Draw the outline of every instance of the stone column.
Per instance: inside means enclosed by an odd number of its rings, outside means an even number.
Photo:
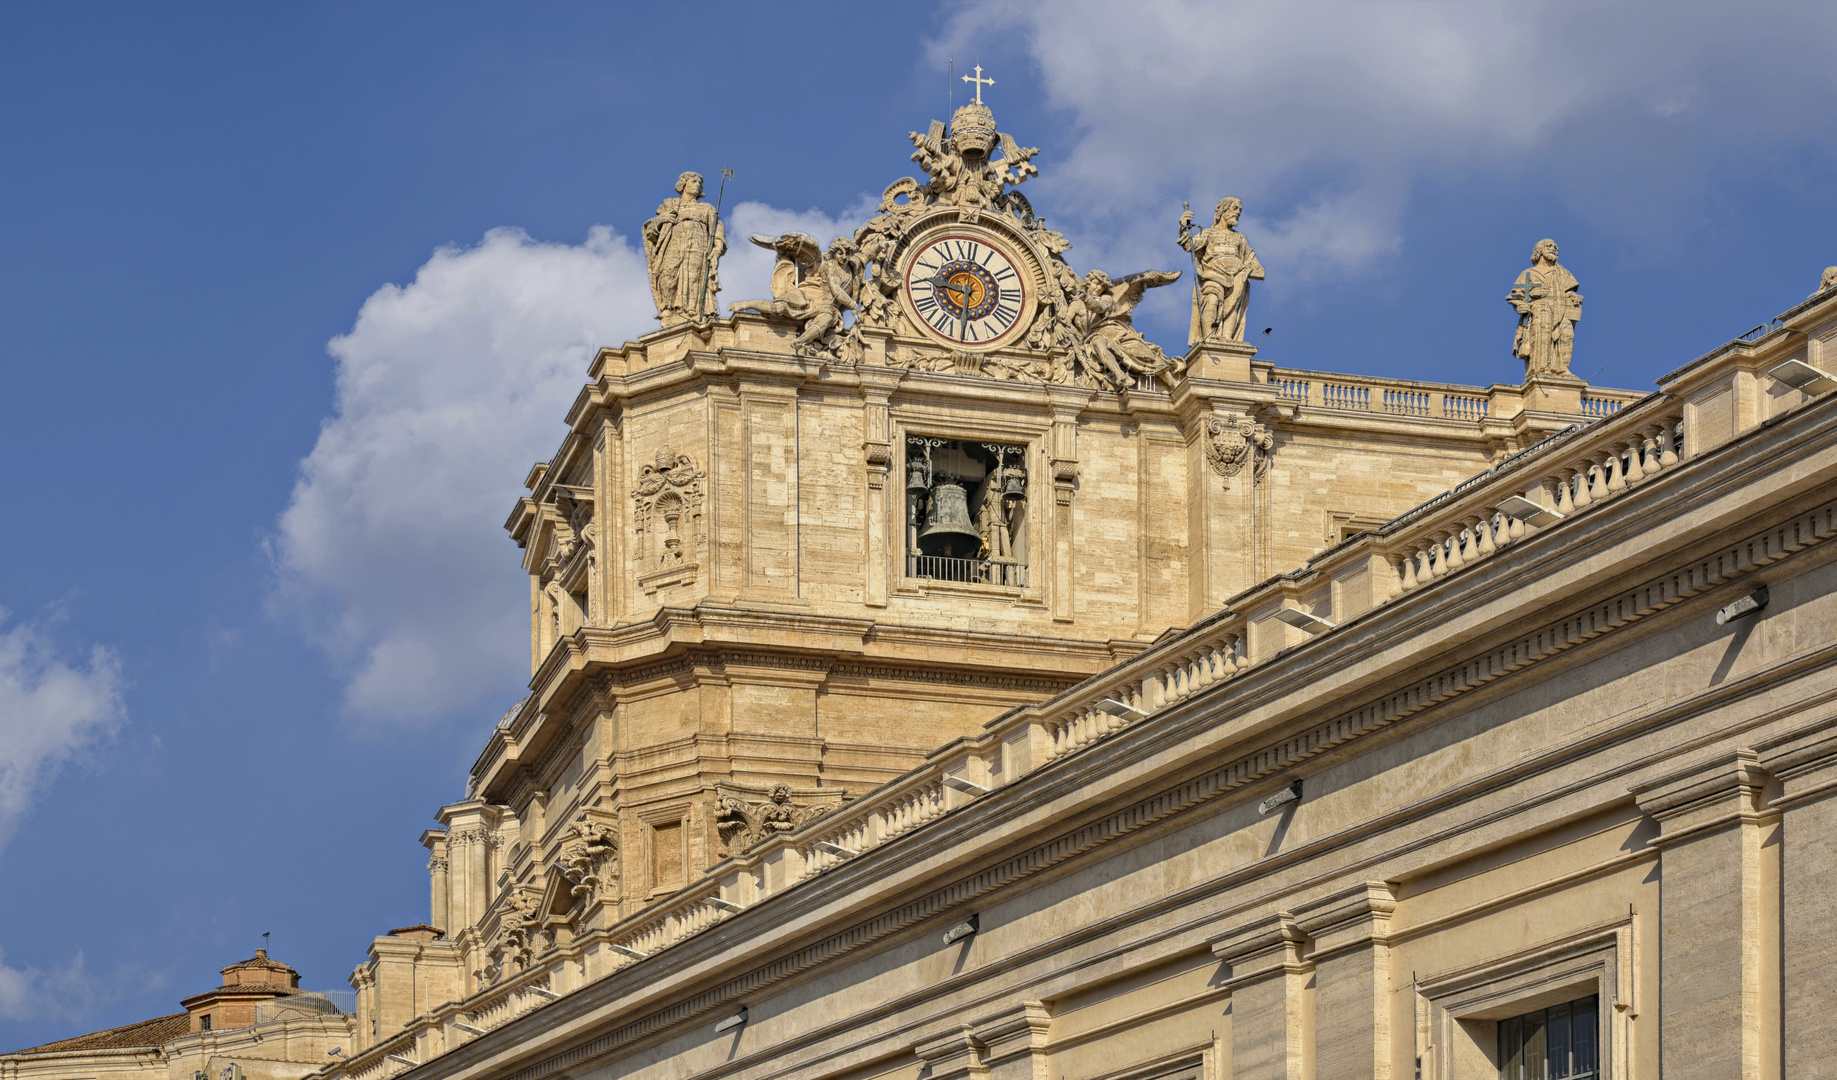
[[[442,927],[451,939],[475,924],[484,914],[489,897],[489,887],[486,843],[490,829],[496,826],[495,815],[488,804],[478,801],[468,801],[443,807],[436,818],[446,827],[448,856],[447,895],[449,925]]]
[[[1046,388],[1051,400],[1052,426],[1045,449],[1052,495],[1044,546],[1050,570],[1050,608],[1053,620],[1059,622],[1075,622],[1074,588],[1076,559],[1073,500],[1079,476],[1077,437],[1078,415],[1094,396],[1094,392],[1073,387],[1052,385]]]
[[[449,860],[447,848],[447,834],[445,830],[428,830],[421,836],[421,843],[431,852],[428,864],[430,880],[430,904],[428,924],[444,931],[450,925],[448,876],[449,872]]]
[[[1311,1074],[1313,1014],[1305,987],[1313,965],[1300,957],[1306,938],[1289,912],[1277,912],[1214,943],[1211,951],[1230,968],[1224,986],[1231,991],[1232,1080],[1303,1080]]]
[[[1781,784],[1779,797],[1770,805],[1780,813],[1781,915],[1784,1048],[1783,1075],[1810,1080],[1837,1078],[1837,1059],[1827,1049],[1837,1037],[1837,1014],[1830,1003],[1837,1000],[1837,797],[1837,733],[1828,723],[1809,733],[1800,732],[1760,747],[1760,762]]]
[[[1367,881],[1296,909],[1296,926],[1315,941],[1309,957],[1315,967],[1315,1080],[1363,1079],[1388,1080],[1391,1074],[1391,987],[1388,938],[1389,918],[1397,903],[1387,884]]]
[[[1754,751],[1745,748],[1633,789],[1640,808],[1657,819],[1661,832],[1655,844],[1660,850],[1660,1025],[1661,1071],[1666,1080],[1707,1080],[1711,1078],[1753,1080],[1779,1076],[1779,872],[1776,812],[1764,808],[1763,788],[1767,780]]]

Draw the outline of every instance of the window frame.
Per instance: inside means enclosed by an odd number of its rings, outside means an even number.
[[[1627,918],[1582,929],[1527,949],[1464,967],[1416,979],[1416,1052],[1420,1080],[1498,1080],[1500,1074],[1498,1024],[1503,1020],[1593,995],[1597,998],[1597,1074],[1600,1080],[1628,1080],[1632,1044],[1630,1024],[1638,1016],[1634,983],[1636,949],[1635,916]]]

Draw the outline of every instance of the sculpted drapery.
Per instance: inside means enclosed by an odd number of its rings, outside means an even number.
[[[1526,378],[1542,374],[1565,374],[1569,372],[1573,351],[1574,327],[1580,316],[1582,298],[1576,278],[1558,262],[1558,248],[1554,240],[1544,239],[1534,247],[1531,266],[1519,275],[1507,299],[1520,316],[1512,353],[1526,362]]]
[[[700,201],[704,188],[703,178],[695,172],[684,172],[674,186],[679,195],[662,203],[655,217],[645,223],[643,233],[647,267],[659,317],[665,326],[684,321],[700,322],[713,317],[717,311],[718,261],[727,248],[724,228],[713,206]]]
[[[1265,272],[1246,239],[1234,229],[1241,215],[1241,201],[1229,196],[1216,205],[1214,226],[1194,232],[1192,212],[1184,212],[1180,222],[1179,244],[1194,255],[1196,280],[1189,334],[1189,348],[1203,341],[1243,342],[1249,279],[1263,280]]]

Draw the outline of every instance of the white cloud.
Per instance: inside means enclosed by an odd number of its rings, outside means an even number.
[[[112,733],[127,719],[122,697],[124,683],[119,661],[106,648],[93,649],[84,664],[62,660],[40,626],[23,622],[0,633],[0,845],[4,842],[28,810],[32,798],[63,763]],[[8,614],[0,608],[0,626],[4,626]]]
[[[79,950],[64,967],[47,971],[32,967],[16,968],[4,963],[4,953],[0,950],[0,1019],[11,1020],[50,1018],[75,1022],[91,1016],[97,1008],[119,998],[130,987],[137,991],[156,990],[166,985],[166,977],[125,966],[108,975],[92,974],[87,968],[85,954]]]
[[[329,344],[337,366],[335,414],[325,422],[270,544],[277,571],[273,607],[301,623],[339,669],[349,714],[366,721],[421,721],[469,708],[498,709],[516,699],[527,678],[527,585],[513,545],[501,528],[532,463],[550,458],[566,432],[561,419],[583,384],[594,352],[656,328],[641,252],[603,226],[578,245],[536,242],[518,229],[494,229],[476,247],[439,249],[407,286],[385,285],[365,302],[351,331]],[[722,265],[722,301],[768,297],[772,255],[744,240],[749,232],[809,231],[824,241],[846,229],[818,211],[795,213],[746,202],[730,212],[731,255]]]
[[[1047,104],[1070,112],[1078,139],[1044,163],[1038,189],[1092,227],[1082,246],[1102,259],[1135,265],[1165,257],[1170,205],[1190,197],[1197,209],[1228,193],[1240,195],[1262,259],[1292,278],[1363,271],[1399,248],[1410,196],[1424,180],[1478,173],[1517,178],[1531,174],[1611,234],[1645,240],[1675,226],[1717,169],[1752,168],[1756,153],[1801,148],[1827,154],[1833,125],[1827,104],[1837,93],[1837,67],[1827,60],[1837,40],[1837,9],[1827,5],[1675,5],[1659,10],[1645,5],[1233,3],[1169,0],[1157,3],[974,4],[960,10],[933,49],[939,64],[994,33],[1018,33],[1040,69]]]

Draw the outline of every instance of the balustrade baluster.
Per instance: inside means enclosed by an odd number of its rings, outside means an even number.
[[[1666,421],[1661,430],[1660,446],[1661,452],[1659,461],[1662,467],[1669,467],[1676,464],[1679,459],[1675,449],[1675,444],[1682,441],[1680,437],[1681,421],[1671,418]]]
[[[1590,458],[1590,482],[1589,491],[1591,502],[1604,500],[1610,495],[1607,487],[1607,471],[1604,455],[1598,453]]]
[[[1610,494],[1625,490],[1628,485],[1625,462],[1623,456],[1625,449],[1625,443],[1615,443],[1604,464],[1607,474],[1606,489]]]
[[[1498,545],[1493,538],[1493,527],[1491,515],[1480,518],[1477,527],[1479,538],[1477,549],[1481,556],[1490,555],[1497,551]]]

